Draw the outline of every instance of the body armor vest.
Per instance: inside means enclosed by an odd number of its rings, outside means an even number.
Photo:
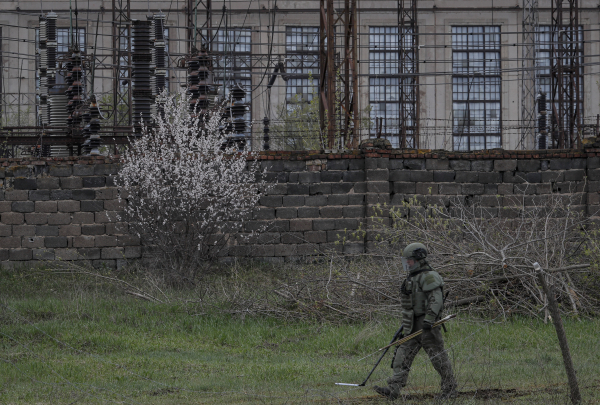
[[[443,281],[437,272],[434,271],[428,264],[424,264],[420,269],[414,272],[410,273],[403,283],[401,297],[404,331],[412,331],[415,317],[425,315],[429,305],[426,293],[436,288],[443,286]]]

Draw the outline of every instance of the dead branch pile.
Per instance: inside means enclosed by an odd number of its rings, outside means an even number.
[[[389,255],[411,242],[418,241],[426,244],[430,252],[429,261],[445,278],[452,302],[456,305],[477,304],[477,310],[500,310],[503,314],[522,313],[538,316],[542,311],[546,316],[547,300],[536,281],[532,263],[538,262],[546,271],[564,311],[574,314],[594,312],[597,303],[589,293],[590,287],[578,272],[588,272],[589,252],[586,248],[592,240],[588,231],[591,222],[576,200],[580,195],[516,196],[491,204],[482,199],[453,198],[443,204],[423,207],[411,200],[401,207],[389,210],[390,225],[381,219],[373,221],[374,225],[365,231],[380,241],[374,245],[382,255]]]

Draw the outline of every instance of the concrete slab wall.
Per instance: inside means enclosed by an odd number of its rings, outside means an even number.
[[[488,151],[480,153],[459,153],[425,150],[404,151],[372,148],[338,153],[304,152],[262,152],[259,157],[268,181],[274,185],[268,195],[263,196],[240,237],[265,226],[267,231],[260,237],[251,241],[241,238],[228,251],[229,257],[252,257],[272,261],[286,261],[332,249],[356,254],[368,251],[372,242],[368,235],[352,239],[349,234],[367,223],[373,215],[379,215],[378,205],[398,206],[415,197],[419,204],[446,204],[451,198],[463,196],[479,199],[492,213],[510,205],[516,195],[528,204],[537,204],[540,196],[552,194],[568,195],[575,202],[572,208],[595,217],[600,209],[600,149],[560,151]],[[119,169],[119,157],[75,158],[5,159],[0,160],[0,262],[4,265],[45,260],[90,260],[94,266],[118,267],[128,260],[142,257],[142,241],[128,232],[128,224],[119,220],[124,202],[119,200],[115,179]],[[347,244],[335,243],[344,237],[350,238]]]

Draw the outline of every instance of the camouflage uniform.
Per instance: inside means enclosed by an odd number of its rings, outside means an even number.
[[[422,329],[425,322],[432,324],[439,319],[443,308],[443,281],[440,275],[427,264],[426,259],[418,260],[416,268],[411,270],[402,287],[402,299],[404,332],[405,336]],[[410,369],[413,361],[422,346],[428,355],[435,369],[441,376],[442,395],[455,395],[457,386],[449,358],[444,349],[443,338],[439,327],[424,330],[422,334],[400,345],[396,350],[392,365],[395,374],[387,380],[389,389],[374,387],[377,392],[393,399],[397,397],[407,382]]]

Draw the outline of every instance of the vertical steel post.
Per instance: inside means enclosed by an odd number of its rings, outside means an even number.
[[[539,25],[539,21],[538,0],[523,0],[522,43],[522,75],[521,80],[522,84],[521,88],[522,92],[521,99],[521,137],[520,146],[524,149],[529,149],[530,145],[535,149],[536,139],[535,131],[536,113],[536,102],[538,75],[535,62],[536,58],[536,38]]]

